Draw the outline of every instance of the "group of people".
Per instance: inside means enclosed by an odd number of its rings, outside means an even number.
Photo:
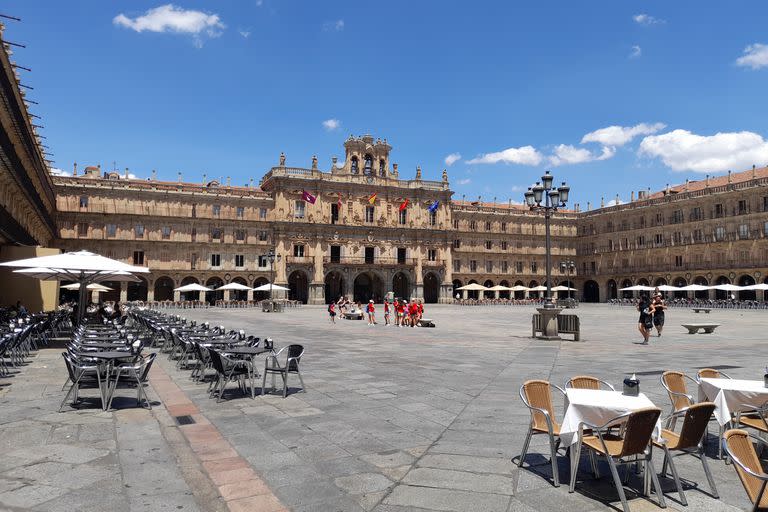
[[[383,303],[384,326],[391,325],[399,327],[417,327],[423,315],[424,309],[424,302],[420,299],[413,299],[409,302],[404,299],[396,298],[391,302],[386,298]],[[342,296],[336,303],[332,302],[328,305],[329,321],[335,324],[335,319],[337,315],[341,318],[349,316],[362,316],[367,319],[369,326],[377,325],[376,314],[376,306],[372,298],[367,304],[364,310],[360,302],[354,303]]]
[[[654,327],[656,328],[658,337],[661,336],[665,320],[665,312],[667,306],[661,293],[656,288],[652,299],[645,295],[641,296],[640,300],[637,305],[637,309],[640,313],[638,328],[644,340],[642,344],[648,344],[649,339]]]

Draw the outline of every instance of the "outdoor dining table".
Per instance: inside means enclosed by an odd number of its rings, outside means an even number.
[[[87,353],[87,357],[95,359],[102,360],[101,364],[106,366],[106,372],[107,377],[106,382],[101,382],[100,395],[102,402],[102,409],[106,411],[106,406],[109,401],[109,397],[108,395],[110,390],[109,377],[114,362],[123,359],[137,357],[130,352],[122,351],[102,351],[100,352],[91,352]]]
[[[123,348],[127,348],[125,340],[116,340],[116,342],[95,342],[85,341],[80,344],[84,348],[94,348],[102,350],[114,349]]]
[[[263,347],[234,347],[236,348],[226,349],[222,350],[222,352],[228,355],[245,356],[250,356],[251,359],[256,356],[264,353],[271,352],[271,350]]]
[[[626,413],[655,406],[651,400],[641,393],[637,396],[629,396],[617,391],[568,388],[566,392],[566,411],[560,429],[560,438],[564,446],[568,447],[578,442],[578,430],[580,422],[586,422],[596,425],[603,425],[611,419]],[[661,432],[661,422],[657,421],[653,434],[654,438],[660,438]]]
[[[724,426],[730,422],[733,414],[745,410],[744,405],[758,407],[768,402],[768,388],[766,388],[763,380],[748,380],[721,378],[702,378],[699,383],[698,394],[699,401],[707,400],[714,402],[716,407],[714,413],[719,425]]]

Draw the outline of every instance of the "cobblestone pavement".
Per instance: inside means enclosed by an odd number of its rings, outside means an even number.
[[[438,323],[435,329],[366,326],[365,322],[340,320],[329,325],[324,307],[306,307],[275,315],[253,310],[183,310],[183,316],[274,338],[279,346],[301,342],[307,349],[302,367],[307,393],[297,393],[298,381],[289,382],[292,394],[243,397],[232,384],[222,403],[209,400],[205,385],[194,383],[162,355],[152,376],[151,398],[162,402],[149,411],[135,409],[128,394],[116,412],[103,413],[96,407],[56,414],[65,373],[58,350],[43,350],[12,379],[0,379],[0,409],[0,444],[0,504],[12,510],[219,510],[368,511],[567,511],[621,510],[606,467],[597,481],[582,463],[575,494],[551,485],[545,436],[534,439],[523,469],[511,462],[520,452],[529,416],[517,395],[521,383],[530,378],[545,378],[561,385],[569,375],[592,374],[619,385],[626,373],[678,368],[693,375],[698,367],[728,364],[732,377],[760,379],[766,353],[762,333],[766,312],[717,310],[706,316],[683,310],[669,309],[665,333],[644,347],[636,330],[637,314],[629,308],[587,304],[577,311],[582,321],[582,342],[547,342],[530,339],[530,307],[429,306],[427,315]],[[671,479],[662,479],[669,508],[684,510],[744,510],[750,505],[732,466],[710,458],[721,500],[712,499],[700,463],[690,456],[677,459],[678,470],[686,484],[689,507],[681,507]],[[656,375],[641,376],[641,390],[666,412],[670,403]],[[714,334],[689,335],[679,324],[696,320],[722,323]],[[655,500],[628,493],[633,511],[656,510]],[[178,427],[172,416],[191,415],[197,424]],[[568,460],[560,455],[561,481],[568,481]],[[637,489],[639,478],[633,476],[628,487]]]

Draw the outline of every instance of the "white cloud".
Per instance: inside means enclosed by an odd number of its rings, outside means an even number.
[[[338,19],[338,20],[327,22],[323,24],[323,31],[334,31],[339,32],[344,30],[345,24],[344,19]]]
[[[641,57],[642,53],[642,50],[640,46],[636,45],[634,45],[633,47],[632,45],[632,50],[629,56],[632,59]]]
[[[632,16],[633,20],[637,23],[641,25],[650,25],[661,24],[666,23],[666,20],[653,17],[653,16],[643,13]]]
[[[710,136],[697,135],[687,130],[678,129],[667,133],[645,137],[640,145],[639,154],[660,158],[664,164],[676,171],[713,172],[720,172],[731,169],[739,170],[748,168],[754,165],[764,165],[768,160],[768,142],[760,135],[749,131],[720,133]]]
[[[263,4],[263,0],[257,0],[256,2],[256,6],[259,7],[261,7]]]
[[[502,151],[483,154],[473,159],[467,161],[468,164],[491,164],[500,163],[530,165],[539,165],[543,159],[543,155],[532,146],[529,145],[517,148],[509,148]]]
[[[188,34],[194,36],[195,46],[202,46],[202,36],[217,37],[226,27],[217,14],[210,14],[200,11],[183,9],[172,4],[166,4],[146,11],[143,15],[131,18],[121,13],[113,19],[113,24],[134,30],[139,33],[146,31],[150,32]]]
[[[768,45],[757,43],[745,47],[744,54],[736,60],[736,65],[743,67],[748,67],[755,70],[768,67]]]
[[[445,157],[444,161],[447,166],[451,166],[462,158],[460,153],[451,153]]]
[[[68,172],[58,168],[51,167],[50,169],[49,167],[49,173],[54,176],[67,176],[71,177],[72,176],[72,172]]]
[[[456,181],[456,184],[461,185],[466,185],[472,182],[470,178],[466,178],[464,179],[460,179]]]
[[[337,119],[333,118],[326,120],[322,122],[323,127],[328,131],[332,131],[336,130],[340,127],[341,123],[341,121]]]
[[[249,37],[251,34],[250,30],[239,30],[239,34],[244,38],[249,38]]]
[[[631,127],[624,127],[614,125],[599,129],[584,135],[581,141],[582,143],[595,142],[599,143],[605,146],[622,146],[629,142],[638,135],[650,135],[658,132],[667,126],[662,123],[655,123],[651,124],[641,123]]]
[[[616,198],[605,203],[606,208],[607,207],[619,205],[624,204],[626,203],[620,199],[616,200]]]
[[[578,164],[592,161],[609,159],[615,155],[615,148],[604,146],[600,154],[594,154],[589,150],[584,148],[580,148],[570,145],[560,144],[554,148],[554,154],[549,157],[549,162],[554,166],[570,164]]]

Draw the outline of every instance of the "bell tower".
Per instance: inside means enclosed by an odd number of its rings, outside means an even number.
[[[375,139],[370,135],[365,135],[361,137],[350,136],[344,143],[345,151],[345,163],[342,169],[342,172],[353,175],[384,177],[393,177],[390,171],[389,154],[392,148],[385,139]]]

